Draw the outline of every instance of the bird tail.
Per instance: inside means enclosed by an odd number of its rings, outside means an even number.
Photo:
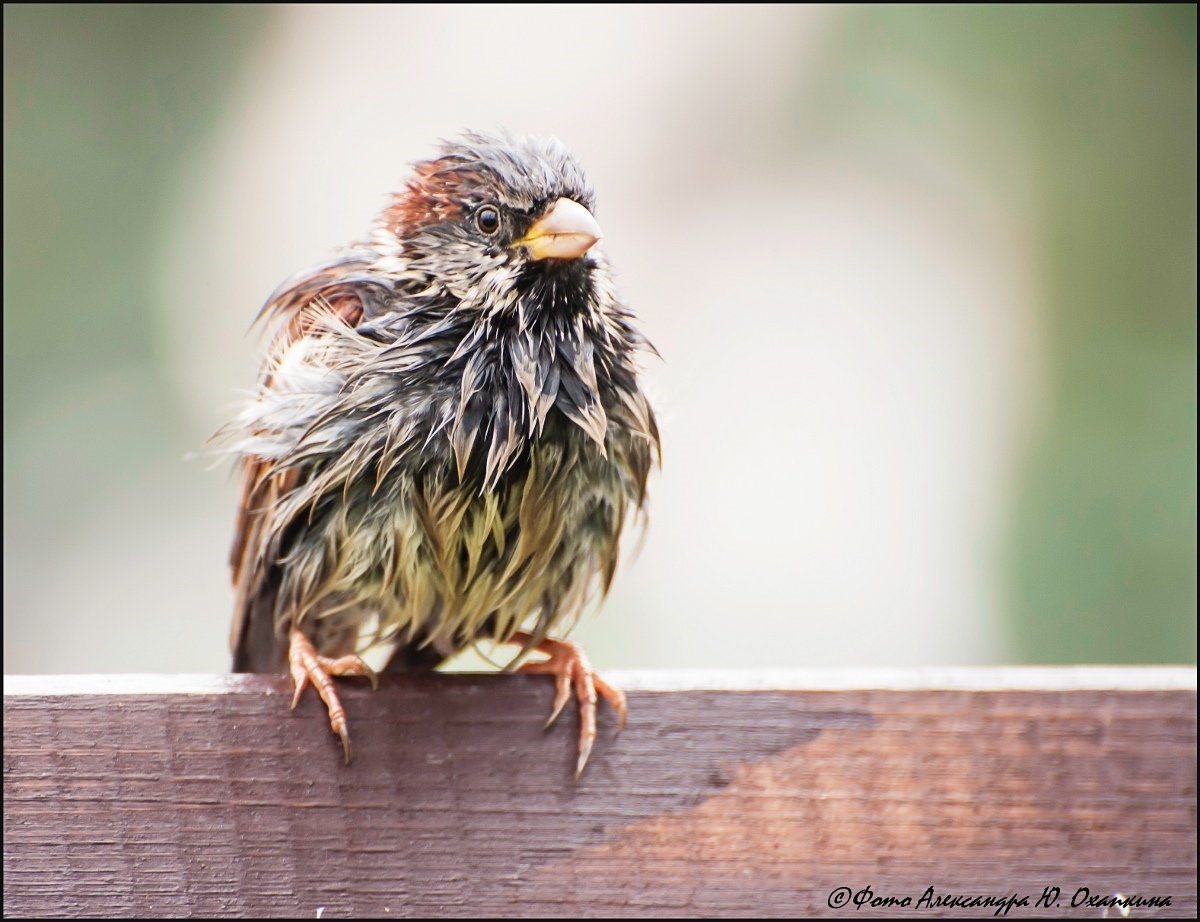
[[[286,665],[286,643],[276,634],[274,620],[275,598],[278,587],[278,573],[264,581],[257,591],[242,603],[247,609],[241,613],[240,635],[234,639],[232,671],[236,672],[271,673],[283,671]]]

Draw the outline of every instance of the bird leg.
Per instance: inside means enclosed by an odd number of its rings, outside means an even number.
[[[294,685],[294,694],[290,708],[294,710],[305,688],[311,683],[327,707],[331,728],[341,739],[346,763],[350,763],[350,743],[345,710],[338,698],[332,676],[365,676],[370,680],[373,688],[378,688],[378,675],[358,655],[349,655],[333,658],[320,655],[306,635],[296,627],[289,632],[289,666]]]
[[[554,675],[556,682],[556,693],[550,717],[546,724],[547,729],[556,720],[568,701],[572,688],[579,703],[580,719],[579,754],[576,771],[576,778],[581,774],[591,752],[596,735],[596,709],[598,696],[609,702],[619,715],[619,728],[624,726],[627,716],[626,696],[619,690],[605,682],[592,668],[582,648],[573,642],[544,638],[532,648],[549,655],[547,660],[523,664],[516,671],[520,673]],[[521,631],[510,638],[512,643],[528,643],[534,638],[527,632]]]

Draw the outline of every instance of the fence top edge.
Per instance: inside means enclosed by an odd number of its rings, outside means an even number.
[[[608,681],[628,691],[669,692],[700,691],[861,691],[873,690],[914,691],[1160,691],[1197,690],[1197,671],[1195,666],[1106,666],[1010,666],[891,668],[834,668],[743,670],[616,670],[603,672]],[[210,674],[76,674],[68,675],[4,675],[4,696],[137,695],[201,695],[254,693],[276,690],[283,677]]]

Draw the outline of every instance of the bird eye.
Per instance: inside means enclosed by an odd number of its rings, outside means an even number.
[[[476,211],[475,220],[478,227],[484,234],[491,235],[495,233],[500,227],[500,215],[496,208],[489,206],[485,206]]]

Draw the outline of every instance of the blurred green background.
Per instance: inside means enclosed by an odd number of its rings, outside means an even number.
[[[254,341],[243,334],[263,296],[282,278],[353,238],[434,140],[468,126],[559,134],[589,165],[601,198],[600,218],[622,286],[666,360],[647,372],[663,412],[667,457],[645,550],[580,634],[600,665],[705,667],[1030,662],[1196,662],[1196,14],[1194,6],[489,9],[169,6],[24,6],[4,6],[4,518],[5,672],[220,671],[231,595],[223,571],[235,494],[225,470],[191,458],[253,381]]]

